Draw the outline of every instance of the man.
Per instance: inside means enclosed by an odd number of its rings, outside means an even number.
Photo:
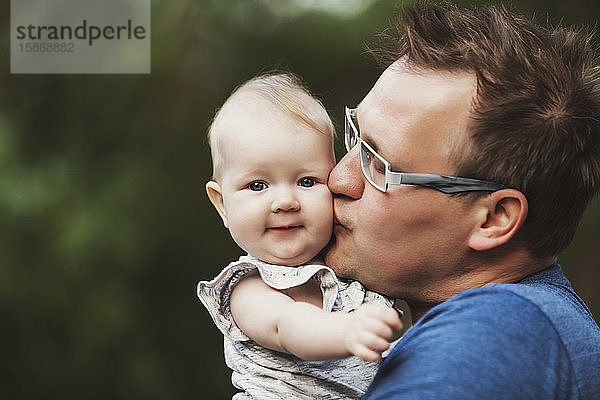
[[[548,30],[503,9],[493,7],[471,11],[418,3],[403,10],[391,63],[356,109],[346,109],[346,144],[348,152],[330,174],[329,185],[334,194],[335,232],[325,260],[339,275],[359,280],[369,288],[408,301],[415,324],[398,343],[382,365],[365,398],[376,399],[600,399],[600,329],[555,262],[558,255],[571,241],[584,208],[600,188],[600,75],[595,57],[584,34],[564,29]]]

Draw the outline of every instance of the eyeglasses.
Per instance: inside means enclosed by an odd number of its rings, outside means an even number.
[[[497,183],[470,178],[426,173],[408,173],[392,171],[389,163],[361,138],[356,119],[356,108],[351,109],[345,106],[345,147],[348,152],[357,144],[359,144],[361,165],[363,174],[369,183],[382,192],[387,192],[389,185],[415,185],[434,189],[447,194],[474,191],[495,191],[507,188],[506,186]]]

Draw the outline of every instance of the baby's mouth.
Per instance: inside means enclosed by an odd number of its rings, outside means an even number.
[[[291,231],[302,227],[302,225],[282,225],[284,226],[279,226],[271,227],[267,228],[267,230],[284,232],[289,231]]]

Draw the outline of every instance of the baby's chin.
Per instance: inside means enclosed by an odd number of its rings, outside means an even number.
[[[315,254],[302,254],[290,257],[271,254],[267,254],[256,256],[255,254],[254,256],[264,262],[271,264],[293,267],[308,264],[319,264],[324,265],[319,253]]]

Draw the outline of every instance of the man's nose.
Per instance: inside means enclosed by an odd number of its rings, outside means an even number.
[[[364,190],[364,176],[363,178],[360,162],[360,150],[358,145],[356,145],[343,157],[330,173],[328,181],[328,186],[331,192],[338,196],[345,196],[353,199],[357,199],[361,198]]]
[[[297,197],[292,189],[286,188],[282,188],[275,191],[274,196],[271,207],[273,212],[279,212],[300,211],[300,203]]]

